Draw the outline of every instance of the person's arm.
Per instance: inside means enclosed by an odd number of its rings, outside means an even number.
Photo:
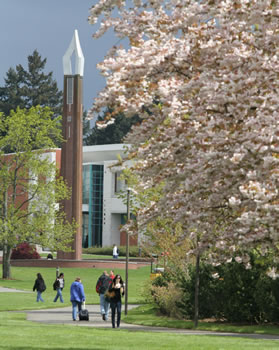
[[[81,289],[82,301],[84,301],[87,299],[85,297],[84,288],[82,284],[81,284],[80,288],[81,287],[80,291]]]
[[[120,292],[123,297],[125,293],[125,286],[123,283],[120,288]]]
[[[37,288],[37,280],[36,280],[33,287],[33,291],[35,291]]]

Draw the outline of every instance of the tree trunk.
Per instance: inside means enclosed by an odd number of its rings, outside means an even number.
[[[196,262],[195,281],[195,293],[194,318],[194,327],[196,328],[198,327],[199,309],[199,292],[200,274],[199,276],[200,268],[200,256],[198,251],[196,258]]]
[[[4,244],[3,248],[3,252],[2,269],[2,277],[3,279],[7,279],[11,278],[11,266],[10,262],[11,254],[12,250],[11,247],[6,244]]]

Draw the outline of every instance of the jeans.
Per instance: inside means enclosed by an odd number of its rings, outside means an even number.
[[[72,301],[72,316],[73,320],[76,320],[77,318],[77,310],[78,308],[78,313],[79,311],[80,313],[81,309],[82,302],[76,301]]]
[[[120,325],[121,315],[121,301],[117,301],[119,302],[112,302],[110,303],[111,307],[111,315],[112,323],[112,327],[115,328],[115,314],[117,309],[117,327],[121,326]]]
[[[105,294],[100,294],[100,310],[102,315],[105,315],[105,319],[106,321],[108,320],[109,312],[109,308],[110,304],[109,302],[105,300]]]
[[[44,302],[44,301],[41,295],[43,293],[41,291],[37,291],[37,302],[41,301]]]
[[[53,301],[55,302],[59,299],[57,298],[60,298],[60,302],[63,303],[64,303],[63,297],[62,294],[62,290],[61,288],[57,288],[57,293]]]

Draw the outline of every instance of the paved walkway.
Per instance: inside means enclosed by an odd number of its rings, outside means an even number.
[[[10,292],[25,293],[31,293],[33,292],[26,291],[15,289],[10,288],[6,287],[1,287],[0,285],[0,292]]]
[[[54,309],[32,310],[23,311],[27,314],[27,320],[35,322],[51,324],[63,324],[81,327],[107,328],[111,328],[111,321],[103,321],[100,314],[100,309],[99,305],[88,305],[86,306],[89,311],[89,321],[72,321],[72,306],[60,307]],[[279,341],[279,336],[254,334],[242,334],[204,331],[179,329],[162,327],[155,327],[143,326],[121,322],[120,330],[123,329],[131,331],[158,332],[164,332],[191,335],[205,335],[220,336],[241,337],[259,339],[275,340]],[[2,287],[0,287],[0,292],[24,292],[29,293],[29,292],[13,289]],[[128,310],[138,306],[139,305],[128,305]],[[57,306],[61,305],[58,301]],[[123,311],[124,313],[124,306]]]
[[[72,307],[59,308],[55,309],[40,310],[26,311],[27,315],[27,320],[43,323],[54,324],[64,324],[76,326],[82,326],[98,328],[111,328],[111,321],[103,321],[100,314],[100,309],[99,305],[90,305],[86,306],[89,311],[89,322],[85,321],[78,321],[76,322],[72,321]],[[131,331],[158,332],[163,332],[184,334],[193,335],[207,335],[239,337],[253,338],[260,339],[270,339],[279,340],[279,336],[266,335],[246,334],[225,333],[204,331],[200,331],[180,329],[161,327],[153,327],[137,325],[133,324],[129,324],[121,322],[120,328]],[[139,305],[129,305],[128,310],[138,306]]]

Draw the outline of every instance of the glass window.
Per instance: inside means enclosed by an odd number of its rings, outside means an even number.
[[[126,187],[125,182],[125,181],[121,179],[122,172],[115,172],[114,179],[114,192],[115,194],[120,192],[124,190],[125,190]]]

